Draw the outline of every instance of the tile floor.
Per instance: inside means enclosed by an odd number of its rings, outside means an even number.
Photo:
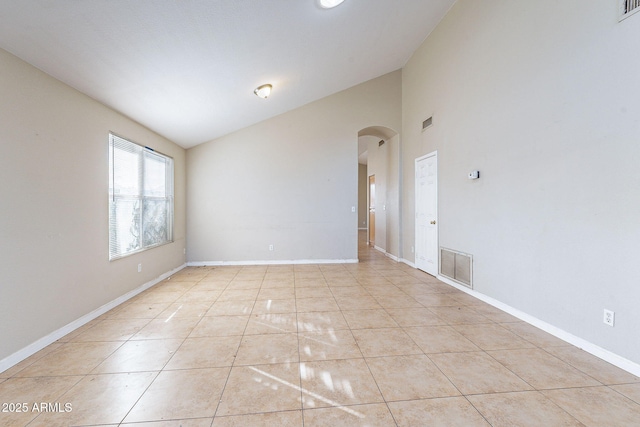
[[[9,412],[0,412],[1,426],[153,426],[157,427],[280,426],[630,426],[640,426],[640,379],[405,265],[394,262],[361,244],[360,264],[188,268],[93,321],[0,375],[0,401]]]

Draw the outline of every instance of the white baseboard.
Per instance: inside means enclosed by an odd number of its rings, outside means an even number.
[[[214,261],[192,262],[188,262],[187,266],[191,267],[193,266],[197,267],[208,266],[241,266],[264,265],[280,265],[303,264],[335,264],[358,263],[359,259],[314,259],[310,260],[264,260],[242,261]]]
[[[168,272],[109,302],[85,315],[28,345],[0,361],[0,373],[6,370],[58,340],[73,331],[144,291],[177,272],[186,267],[186,263]]]
[[[415,264],[415,263],[412,262],[403,258],[402,258],[398,261],[410,266],[414,268],[417,268]]]
[[[391,253],[385,252],[385,256],[391,259],[396,262],[399,262],[399,258]]]
[[[374,249],[382,253],[387,257],[395,261],[395,262],[399,262],[399,258],[396,256],[390,253],[386,252],[386,250],[380,247],[374,245]]]
[[[437,275],[439,280],[452,286],[515,317],[552,335],[589,353],[626,371],[640,377],[640,365],[592,343],[528,314],[490,297],[459,284],[443,276]]]

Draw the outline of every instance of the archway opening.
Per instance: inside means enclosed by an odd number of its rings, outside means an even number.
[[[382,126],[371,126],[358,131],[358,233],[360,245],[363,241],[396,261],[400,258],[400,181],[401,177],[400,158],[400,142],[398,132],[390,128]]]

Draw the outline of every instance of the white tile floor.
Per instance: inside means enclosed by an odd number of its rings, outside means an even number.
[[[187,268],[0,375],[0,403],[27,403],[26,412],[0,412],[1,426],[203,426],[512,426],[640,426],[640,379],[606,363],[418,271],[392,261],[362,244],[359,264],[199,268]],[[41,402],[53,404],[44,411],[35,410]]]

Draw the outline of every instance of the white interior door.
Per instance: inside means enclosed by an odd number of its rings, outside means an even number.
[[[416,180],[415,184],[416,194],[415,198],[416,218],[415,231],[416,229],[415,256],[416,267],[434,276],[438,274],[438,245],[437,190],[438,177],[437,166],[437,151],[416,159],[415,162]]]

